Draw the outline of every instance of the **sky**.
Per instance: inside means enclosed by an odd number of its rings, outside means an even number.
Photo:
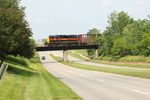
[[[25,14],[26,12],[26,17],[27,21],[28,21],[33,33],[33,38],[38,39],[48,38],[49,35],[68,34],[85,34],[91,29],[96,28],[102,32],[108,24],[107,21],[108,20],[108,16],[111,12],[116,11],[118,12],[123,11],[127,12],[128,14],[136,20],[139,19],[148,19],[147,15],[150,15],[150,0],[22,0],[21,3],[22,6],[26,7]]]

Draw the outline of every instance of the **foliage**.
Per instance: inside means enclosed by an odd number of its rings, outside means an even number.
[[[30,29],[28,24],[24,17],[25,15],[23,10],[24,8],[19,6],[19,0],[1,0],[0,3],[0,56],[1,64],[6,57],[6,56],[11,55],[15,55],[15,56],[19,55],[27,58],[31,58],[33,56],[34,52],[34,42],[32,42],[30,38],[32,35],[31,29]]]
[[[114,44],[112,50],[113,55],[116,56],[118,55],[122,57],[129,54],[128,51],[129,53],[127,42],[125,38],[123,37],[121,38],[119,38],[114,41]]]
[[[93,38],[89,40],[91,41],[89,42],[93,42],[91,40],[95,41],[95,39],[97,44],[98,36],[97,38],[93,37],[95,38],[91,37],[90,36],[90,34],[100,34],[102,33],[98,30],[94,28],[92,30],[88,30],[90,31],[86,34],[89,35],[89,39],[90,38]],[[93,57],[95,50],[89,49],[87,51],[89,57],[93,58]]]
[[[124,27],[125,27],[129,24],[133,23],[133,18],[130,17],[127,13],[123,12],[118,13],[114,11],[115,12],[113,12],[109,15],[109,19],[108,20],[109,26],[107,26],[105,31],[103,33],[103,44],[100,45],[101,53],[101,55],[105,56],[109,55],[113,55],[114,54],[114,50],[112,50],[113,46],[115,41],[120,41],[116,39],[121,39],[121,38],[123,35],[123,31]],[[117,43],[116,43],[117,45],[119,44]],[[122,50],[122,48],[119,49]],[[118,52],[120,51],[118,50],[117,50]]]
[[[20,0],[0,0],[0,8],[6,8],[7,9],[8,8],[19,9],[19,4]]]
[[[150,45],[149,44],[145,44],[144,41],[148,43],[148,40],[150,35],[147,34],[150,34],[150,21],[148,20],[137,20],[139,21],[135,21],[131,24],[126,27],[125,27],[123,32],[124,36],[123,37],[125,38],[126,42],[126,48],[128,48],[128,54],[126,55],[141,55],[148,56],[150,53],[146,51],[149,51],[150,50],[146,47]]]
[[[107,26],[106,31],[107,29],[108,33],[113,34],[113,33],[116,34],[120,34],[121,35],[123,31],[123,28],[127,26],[127,25],[132,23],[133,22],[133,18],[130,17],[127,13],[123,12],[123,11],[118,13],[115,11],[111,13],[108,18],[110,18],[108,20],[109,26]],[[106,35],[107,33],[107,32],[105,33]]]
[[[141,51],[140,54],[145,56],[149,56],[150,54],[150,33],[144,33],[143,36],[143,38],[140,42],[139,46]]]
[[[16,54],[17,54],[26,58],[28,58],[28,59],[33,57],[35,52],[34,48],[35,50],[35,41],[33,39],[29,38],[24,38],[25,41],[21,41],[18,46],[15,52],[13,53]]]
[[[99,55],[104,56],[118,56],[122,57],[130,55],[135,56],[149,56],[150,54],[150,21],[149,19],[145,19],[141,20],[142,19],[136,20],[135,20],[132,18],[126,13],[122,11],[123,12],[118,12],[120,13],[113,11],[109,16],[108,22],[109,24],[104,31],[102,37],[98,39],[99,47]],[[91,54],[91,52],[88,52],[88,54]]]

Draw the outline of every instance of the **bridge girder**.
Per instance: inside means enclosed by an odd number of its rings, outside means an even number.
[[[36,48],[36,51],[50,51],[63,50],[71,50],[84,49],[98,49],[98,45],[83,45],[81,46],[55,46],[51,47],[45,46],[41,46]]]

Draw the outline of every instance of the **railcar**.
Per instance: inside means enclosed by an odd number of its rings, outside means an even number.
[[[83,37],[86,35],[83,34],[81,35],[50,35],[48,41],[47,39],[45,44],[48,44],[48,46],[57,46],[55,45],[60,46],[67,46],[72,45],[70,46],[82,45],[86,45],[87,42],[85,38]]]

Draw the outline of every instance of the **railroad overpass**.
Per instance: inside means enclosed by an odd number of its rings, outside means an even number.
[[[68,60],[68,50],[72,50],[85,49],[95,49],[95,57],[98,57],[98,47],[100,46],[96,45],[83,45],[69,46],[59,46],[55,45],[57,46],[40,46],[36,47],[36,51],[50,51],[63,50],[63,60],[66,61]]]
[[[95,57],[98,57],[98,47],[99,47],[97,42],[96,39],[102,36],[100,35],[102,34],[81,34],[77,35],[54,35],[50,36],[48,40],[50,42],[46,42],[46,44],[44,43],[42,43],[46,45],[41,46],[37,46],[36,51],[48,51],[63,50],[63,57],[64,61],[67,61],[68,59],[68,54],[67,50],[71,50],[84,49],[95,49]]]

